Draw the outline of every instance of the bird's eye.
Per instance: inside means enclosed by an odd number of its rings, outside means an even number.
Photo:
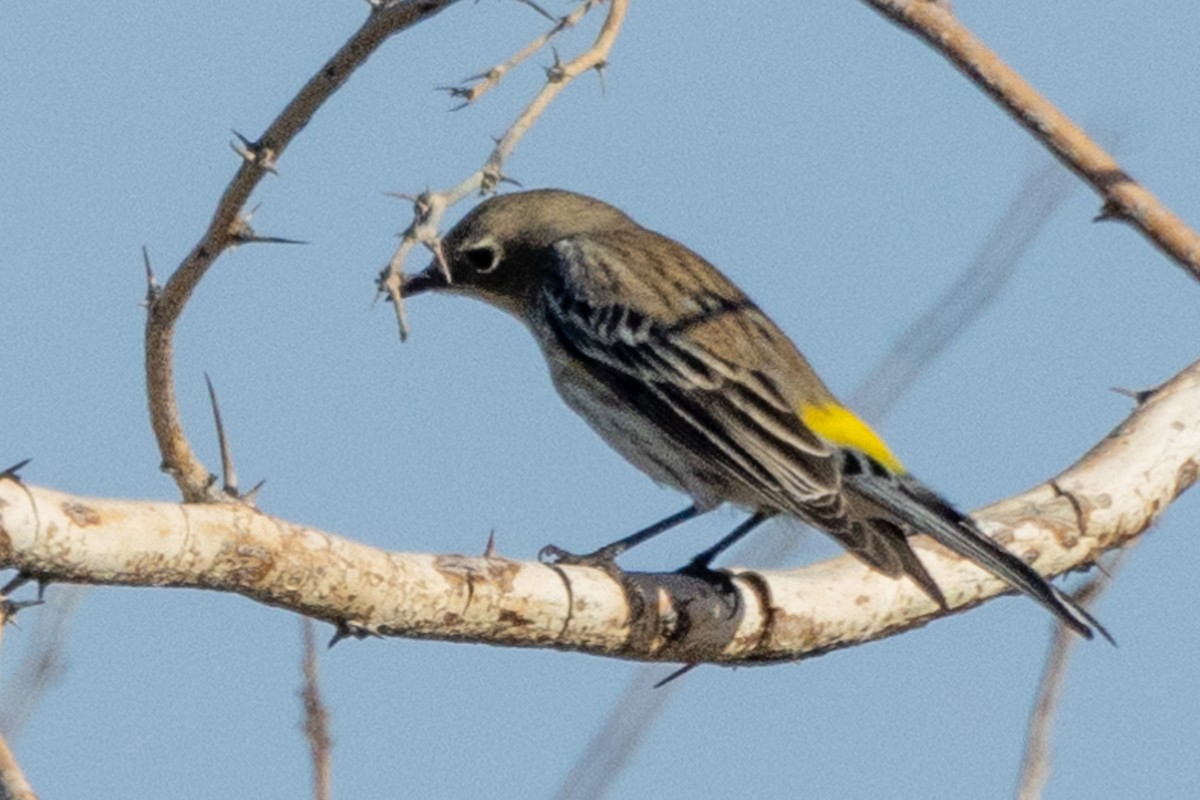
[[[485,274],[493,272],[499,265],[501,261],[499,249],[489,246],[477,246],[464,249],[461,253],[463,260],[478,273]]]

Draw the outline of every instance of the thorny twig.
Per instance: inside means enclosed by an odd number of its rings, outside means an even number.
[[[508,180],[501,169],[520,140],[562,90],[579,76],[591,70],[603,70],[627,12],[628,0],[610,0],[609,12],[592,46],[570,62],[563,64],[557,63],[547,70],[547,81],[497,142],[484,166],[453,188],[438,192],[426,191],[412,199],[414,212],[413,221],[401,237],[401,243],[380,275],[378,282],[380,292],[387,295],[394,305],[401,340],[406,340],[409,330],[400,291],[404,263],[416,245],[424,246],[432,252],[436,261],[445,267],[440,251],[440,224],[446,210],[473,192],[491,193],[500,182]]]
[[[459,110],[477,102],[482,96],[497,86],[508,73],[551,42],[556,36],[573,27],[590,11],[606,0],[585,0],[570,14],[557,18],[550,17],[555,24],[507,60],[483,72],[466,79],[463,83],[473,83],[469,86],[442,87],[454,98],[459,98],[463,101],[451,110]]]

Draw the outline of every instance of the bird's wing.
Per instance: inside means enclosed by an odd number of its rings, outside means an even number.
[[[628,404],[725,477],[757,492],[766,507],[794,515],[827,531],[864,562],[890,576],[908,575],[943,607],[945,599],[907,542],[908,526],[893,524],[879,514],[861,515],[842,492],[841,462],[848,447],[872,457],[881,451],[894,461],[872,431],[839,406],[818,382],[825,405],[810,406],[811,427],[778,377],[811,369],[778,328],[726,278],[697,256],[669,272],[654,263],[635,263],[635,259],[655,256],[591,238],[557,242],[542,297],[546,321],[561,345]],[[665,287],[656,283],[665,274],[688,283]],[[633,306],[634,299],[651,308]],[[695,255],[684,249],[678,257]]]
[[[677,294],[668,295],[633,272],[653,265],[635,264],[595,240],[564,239],[553,247],[555,262],[544,285],[542,301],[547,324],[560,343],[619,396],[680,444],[698,453],[732,480],[762,497],[764,507],[795,514],[828,528],[845,513],[840,496],[838,472],[832,449],[804,425],[770,368],[783,356],[769,351],[775,339],[764,339],[762,327],[782,339],[777,329],[741,292],[705,262],[694,286],[672,287]],[[663,303],[660,308],[636,307],[639,298],[646,304]],[[676,301],[680,291],[688,300]]]

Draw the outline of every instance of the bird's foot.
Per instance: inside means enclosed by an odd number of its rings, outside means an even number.
[[[539,550],[538,559],[541,563],[558,566],[582,566],[600,569],[615,576],[623,573],[615,560],[627,549],[618,542],[600,548],[590,553],[582,554],[576,554],[565,550],[554,545],[548,545]]]
[[[719,593],[725,595],[730,595],[736,593],[732,575],[729,571],[721,569],[714,569],[711,565],[712,557],[707,551],[693,558],[679,568],[675,570],[675,574],[703,582]]]

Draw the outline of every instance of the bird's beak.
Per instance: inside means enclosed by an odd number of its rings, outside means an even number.
[[[420,272],[406,276],[400,287],[401,298],[407,298],[428,291],[444,288],[449,285],[443,270],[435,260],[430,265]]]

